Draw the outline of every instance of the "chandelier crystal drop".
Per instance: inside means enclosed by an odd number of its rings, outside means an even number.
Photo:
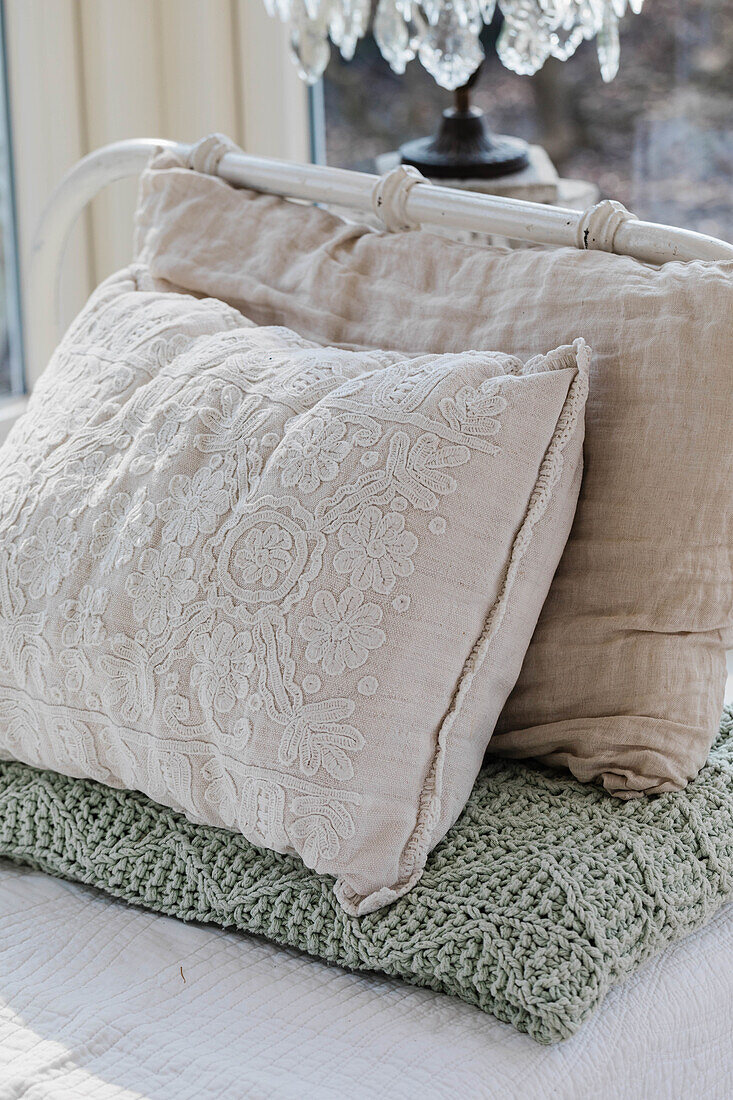
[[[638,15],[645,0],[420,0],[377,0],[372,29],[380,51],[395,72],[403,73],[408,62],[417,57],[442,88],[453,89],[465,84],[484,58],[479,38],[483,25],[491,22],[497,9],[504,17],[497,45],[498,56],[507,68],[528,76],[538,71],[549,57],[569,60],[583,40],[595,38],[602,77],[607,83],[615,77],[619,63],[619,21],[628,9]],[[312,85],[322,76],[328,62],[331,41],[347,61],[353,57],[357,41],[370,29],[372,0],[263,0],[269,13],[289,24],[291,49],[301,77]]]

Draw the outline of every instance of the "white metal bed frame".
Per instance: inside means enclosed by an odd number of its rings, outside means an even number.
[[[695,232],[639,220],[618,202],[605,200],[583,212],[553,206],[437,186],[424,179],[414,168],[398,167],[383,177],[318,165],[292,163],[243,154],[221,135],[212,135],[193,146],[152,139],[122,141],[102,147],[79,161],[57,186],[41,220],[33,246],[28,293],[40,316],[53,317],[60,327],[58,288],[65,242],[78,215],[102,188],[115,181],[140,174],[154,150],[169,149],[184,157],[186,163],[235,185],[289,198],[331,204],[377,215],[389,231],[428,225],[493,234],[546,245],[604,250],[658,264],[673,260],[733,260],[733,245]]]

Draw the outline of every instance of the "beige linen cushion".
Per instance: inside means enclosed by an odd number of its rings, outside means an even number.
[[[191,290],[227,299],[260,324],[284,323],[317,342],[356,347],[389,347],[408,353],[457,351],[464,347],[507,348],[524,358],[581,334],[594,350],[586,422],[585,471],[575,524],[517,683],[489,750],[567,765],[583,781],[600,775],[608,789],[622,796],[680,788],[700,770],[718,727],[725,682],[724,646],[733,638],[733,432],[733,263],[670,263],[659,269],[616,255],[570,250],[508,250],[453,242],[424,231],[386,235],[342,222],[325,211],[231,188],[221,181],[188,170],[170,154],[162,154],[142,179],[136,246],[155,276]]]
[[[133,268],[104,283],[72,326],[0,453],[0,756],[144,792],[197,821],[240,831],[254,843],[300,855],[309,866],[338,878],[338,897],[350,913],[365,913],[394,899],[418,880],[428,852],[458,816],[469,795],[495,722],[515,679],[570,527],[579,482],[589,351],[582,341],[523,363],[507,355],[485,351],[408,359],[396,352],[348,352],[316,346],[285,329],[256,327],[221,302],[152,291],[144,268]]]

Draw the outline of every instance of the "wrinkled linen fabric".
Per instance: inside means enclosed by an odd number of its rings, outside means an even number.
[[[65,337],[0,453],[0,756],[143,792],[201,822],[238,831],[256,844],[301,856],[307,865],[337,878],[337,895],[348,912],[362,914],[392,901],[418,881],[427,855],[465,806],[498,714],[516,677],[570,527],[580,476],[589,351],[582,341],[524,362],[503,353],[471,352],[409,359],[397,352],[325,350],[283,328],[256,327],[223,302],[152,291],[144,267],[114,275],[94,294]]]
[[[0,856],[91,886],[157,912],[256,934],[353,970],[376,971],[461,998],[547,1044],[571,1037],[594,1015],[610,990],[669,945],[710,921],[733,893],[733,712],[727,708],[707,765],[684,792],[630,801],[611,800],[598,784],[583,785],[565,772],[495,759],[481,772],[462,816],[432,853],[418,885],[391,906],[361,918],[346,915],[335,897],[331,880],[307,870],[299,860],[255,847],[236,834],[195,824],[142,796],[14,763],[0,764]],[[650,1022],[643,1037],[648,1045],[661,1009],[655,998],[646,1006]],[[678,1027],[687,1002],[680,996],[674,1017]]]
[[[353,347],[383,347],[410,353],[503,347],[523,358],[582,335],[594,350],[586,421],[585,472],[575,524],[520,674],[491,743],[490,752],[566,765],[583,781],[600,776],[608,789],[623,798],[681,788],[698,772],[706,757],[721,713],[725,675],[724,649],[733,639],[733,263],[700,262],[653,267],[628,258],[574,250],[511,250],[454,242],[424,231],[387,234],[344,222],[326,211],[234,188],[187,168],[177,156],[164,151],[142,177],[136,234],[137,253],[161,282],[227,300],[259,324],[286,324],[311,340]]]

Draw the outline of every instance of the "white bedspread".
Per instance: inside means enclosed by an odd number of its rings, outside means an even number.
[[[733,906],[728,906],[708,928],[669,950],[610,996],[600,1014],[574,1039],[547,1049],[462,1002],[385,978],[351,974],[252,938],[152,915],[101,895],[0,861],[0,1099],[13,1100],[238,1100],[243,1098],[453,1100],[659,1100],[729,1100],[733,1095]]]

